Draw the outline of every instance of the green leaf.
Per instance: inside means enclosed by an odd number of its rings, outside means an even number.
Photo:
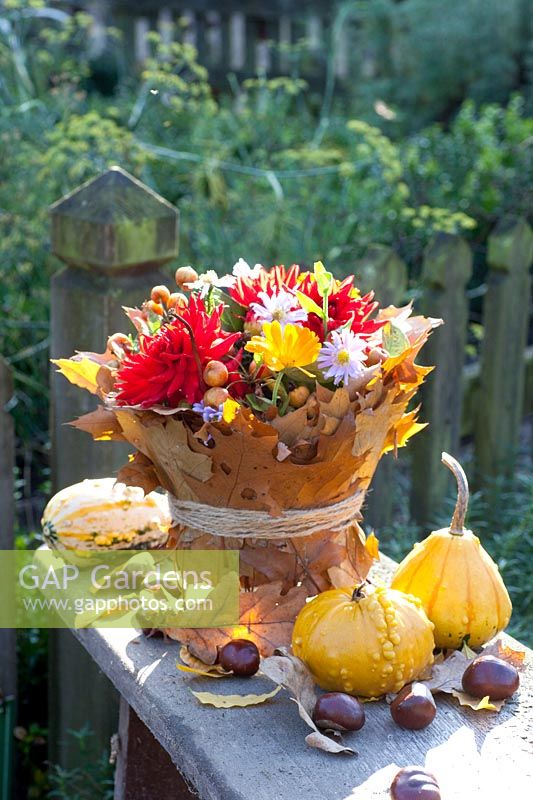
[[[311,298],[299,291],[296,291],[296,295],[299,301],[302,308],[309,313],[314,313],[318,315],[322,320],[324,316],[323,309]]]
[[[333,277],[332,273],[326,271],[322,261],[314,262],[314,273],[319,293],[321,297],[325,297],[330,294]]]
[[[267,410],[272,404],[268,399],[259,397],[256,395],[251,393],[246,395],[246,399],[250,407],[257,411],[263,412]]]
[[[243,330],[244,322],[244,318],[247,309],[231,298],[231,296],[216,287],[216,303],[223,302],[225,307],[221,316],[221,324],[224,331],[231,332],[239,332]]]
[[[383,345],[388,354],[392,357],[400,356],[410,345],[409,339],[398,326],[389,321],[385,326],[383,330]]]

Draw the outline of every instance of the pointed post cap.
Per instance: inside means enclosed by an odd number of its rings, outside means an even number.
[[[179,212],[175,207],[120,167],[114,166],[99,176],[87,182],[55,203],[50,208],[52,224],[52,252],[65,263],[77,267],[108,273],[150,266],[159,266],[176,257],[178,250],[178,234]]]

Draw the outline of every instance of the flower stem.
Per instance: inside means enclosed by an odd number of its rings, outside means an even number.
[[[201,362],[193,330],[190,324],[180,315],[175,311],[173,317],[182,323],[185,327],[190,335],[193,354],[199,375],[201,384],[203,384],[203,371]]]
[[[277,399],[278,393],[284,373],[283,370],[278,373],[272,392],[272,396],[271,401],[274,406],[277,404]]]

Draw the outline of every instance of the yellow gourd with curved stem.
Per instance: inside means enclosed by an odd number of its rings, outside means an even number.
[[[458,499],[449,528],[434,531],[423,541],[417,544],[399,566],[392,583],[393,588],[415,595],[420,599],[429,618],[435,625],[434,637],[437,647],[459,649],[465,639],[471,647],[479,647],[507,626],[511,615],[512,607],[508,593],[495,563],[482,546],[478,537],[464,527],[469,495],[467,478],[460,464],[447,453],[442,453],[442,461],[455,475],[458,486]]]
[[[295,623],[292,640],[293,653],[306,663],[318,685],[323,689],[376,698],[388,692],[397,692],[407,683],[417,678],[433,661],[434,642],[432,632],[433,628],[417,599],[384,587],[374,587],[363,584],[354,590],[350,588],[334,589],[323,592],[308,603],[300,612]]]

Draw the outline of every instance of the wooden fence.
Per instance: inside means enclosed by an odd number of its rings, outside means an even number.
[[[343,25],[337,15],[339,4],[328,0],[269,0],[268,4],[260,0],[222,0],[139,0],[133,4],[123,0],[104,1],[88,0],[83,5],[94,16],[93,47],[96,52],[105,46],[105,27],[111,23],[120,29],[125,39],[125,50],[137,65],[142,65],[149,53],[148,33],[157,30],[165,43],[176,39],[194,45],[198,52],[199,63],[208,67],[212,85],[224,85],[229,72],[241,77],[259,74],[275,75],[291,73],[291,47],[305,41],[305,55],[298,59],[299,74],[311,82],[318,81],[324,74],[324,65],[328,52],[332,54],[331,41],[335,41],[333,74],[341,80],[349,75],[349,25]]]
[[[461,436],[471,435],[474,441],[476,481],[480,484],[499,475],[512,475],[523,415],[533,408],[533,348],[526,349],[530,312],[531,279],[528,271],[533,257],[533,233],[524,220],[502,219],[489,238],[487,287],[483,313],[484,338],[479,362],[465,367],[465,346],[468,316],[465,288],[471,274],[473,254],[461,237],[441,233],[427,250],[423,264],[421,296],[416,306],[425,314],[446,319],[446,324],[434,333],[425,349],[426,362],[438,365],[422,389],[423,418],[431,424],[407,448],[411,461],[412,515],[420,524],[428,525],[451,485],[439,462],[442,449],[456,454]],[[98,351],[104,349],[107,336],[123,325],[121,305],[139,305],[153,284],[172,282],[162,266],[177,256],[177,211],[147,187],[116,167],[64,198],[52,208],[52,250],[66,265],[52,277],[51,356],[68,356],[74,349]],[[67,728],[77,729],[90,717],[100,736],[112,733],[116,725],[116,701],[112,689],[67,631],[52,638],[50,691],[52,758],[67,766],[71,757],[66,749],[64,733]],[[72,388],[51,370],[51,426],[54,490],[83,478],[112,474],[124,460],[124,446],[117,443],[96,443],[63,424],[92,408],[94,397]],[[401,303],[407,290],[407,267],[390,248],[378,245],[370,247],[358,270],[362,289],[373,287],[381,304]],[[366,520],[378,528],[391,522],[395,464],[390,455],[381,462],[369,499]],[[4,525],[12,507],[11,463],[13,456],[11,428],[4,412],[1,430],[4,483],[0,484]],[[0,362],[0,414],[11,394],[8,369]],[[4,536],[2,546],[11,546]]]

